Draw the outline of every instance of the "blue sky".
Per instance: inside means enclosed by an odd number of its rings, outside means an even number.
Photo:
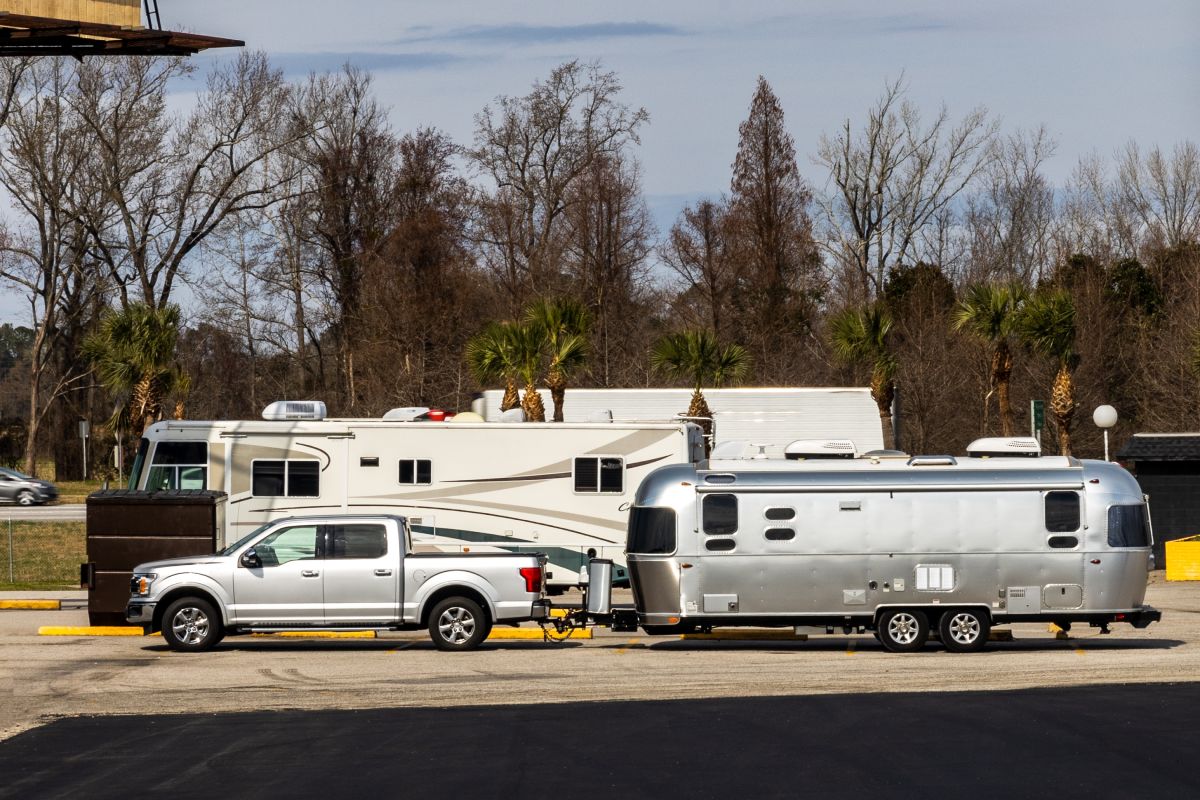
[[[1184,138],[1200,139],[1200,4],[1194,0],[1144,0],[1140,3],[1069,0],[874,2],[718,2],[714,0],[543,2],[360,0],[160,0],[164,27],[244,39],[249,47],[264,50],[295,76],[352,62],[375,73],[377,92],[399,131],[432,124],[464,143],[471,140],[474,113],[498,94],[521,94],[555,65],[570,58],[599,59],[622,77],[627,102],[646,107],[652,117],[639,151],[649,203],[664,230],[686,201],[727,190],[739,122],[744,118],[757,75],[765,75],[781,99],[806,177],[820,191],[826,178],[809,160],[820,136],[848,117],[858,121],[889,79],[905,73],[912,98],[930,115],[945,101],[955,117],[977,105],[986,105],[1008,130],[1044,124],[1059,143],[1058,154],[1046,167],[1051,180],[1064,181],[1081,154],[1109,155],[1128,139],[1169,147]],[[10,319],[21,306],[0,297],[0,319]],[[199,66],[230,55],[215,52],[196,57]]]

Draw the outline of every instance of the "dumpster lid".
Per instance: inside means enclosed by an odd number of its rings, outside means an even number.
[[[110,489],[94,492],[87,497],[87,505],[173,504],[178,505],[214,505],[226,497],[226,492],[213,490],[168,490],[154,491],[119,489]]]

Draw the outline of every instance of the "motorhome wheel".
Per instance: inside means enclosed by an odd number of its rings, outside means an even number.
[[[923,612],[913,609],[887,609],[880,614],[877,626],[880,641],[886,649],[892,652],[917,652],[923,648],[929,636],[929,620]]]
[[[988,640],[990,628],[990,621],[986,613],[978,609],[959,609],[946,611],[939,621],[939,635],[942,643],[949,652],[976,652],[984,648]]]

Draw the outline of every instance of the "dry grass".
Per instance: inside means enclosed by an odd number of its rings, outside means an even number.
[[[16,589],[66,589],[79,588],[79,565],[86,560],[86,546],[85,523],[81,521],[38,522],[11,521],[11,541],[12,571],[10,577],[10,521],[0,519],[0,591]]]
[[[96,480],[86,481],[63,481],[55,484],[59,491],[59,503],[84,503],[88,495],[103,488],[103,482]],[[110,484],[110,488],[120,488],[114,480]]]

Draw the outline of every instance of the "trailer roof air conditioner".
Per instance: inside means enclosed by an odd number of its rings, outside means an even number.
[[[858,455],[854,442],[850,440],[830,440],[797,440],[787,445],[784,450],[785,458],[792,460],[811,459],[853,459]]]
[[[395,421],[410,422],[419,420],[427,416],[430,410],[428,407],[404,407],[402,408],[394,408],[385,413],[382,419],[386,421]]]
[[[322,420],[326,417],[327,411],[325,403],[320,401],[276,401],[268,405],[262,412],[262,419],[270,421],[305,420]]]
[[[1041,456],[1041,448],[1037,439],[1030,437],[995,437],[991,438],[981,438],[970,443],[967,448],[968,457],[984,458],[989,457],[1030,457],[1035,458]]]

